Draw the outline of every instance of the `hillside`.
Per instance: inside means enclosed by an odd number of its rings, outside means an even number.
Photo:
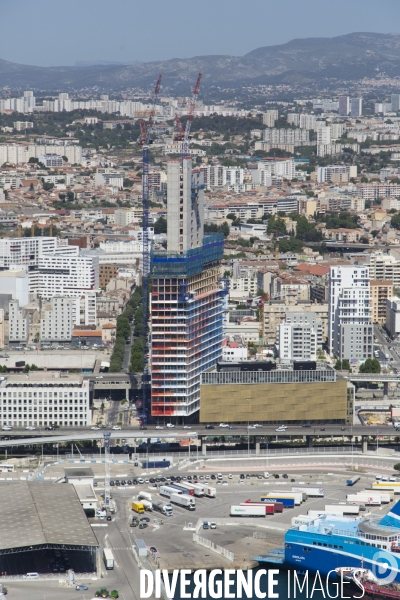
[[[153,85],[159,73],[163,73],[163,88],[176,92],[187,91],[188,83],[192,85],[198,72],[203,72],[203,88],[214,86],[242,87],[248,84],[267,83],[292,83],[304,81],[312,82],[322,78],[354,81],[366,77],[375,77],[379,72],[392,76],[400,74],[400,34],[353,33],[332,38],[318,38],[296,39],[285,44],[258,48],[241,57],[233,56],[213,55],[136,64],[104,64],[69,67],[39,67],[12,63],[0,59],[0,87],[8,86],[14,89],[57,90],[78,90],[94,88],[117,91],[126,88],[142,88],[146,90]]]

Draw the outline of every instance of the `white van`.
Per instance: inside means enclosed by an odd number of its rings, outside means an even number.
[[[36,572],[30,572],[23,576],[23,579],[37,579],[39,578],[39,574]]]
[[[222,480],[223,479],[223,475],[220,473],[217,474],[217,479],[220,480]]]
[[[264,479],[268,479],[269,477],[269,472],[264,472]]]

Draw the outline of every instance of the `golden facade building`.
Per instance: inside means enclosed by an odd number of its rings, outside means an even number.
[[[311,424],[328,423],[349,424],[353,423],[354,399],[354,386],[345,379],[338,379],[335,371],[331,368],[306,371],[284,370],[258,371],[241,371],[240,369],[245,363],[230,364],[222,370],[208,371],[202,374],[200,393],[200,423],[242,423],[251,422],[301,424],[306,422]]]

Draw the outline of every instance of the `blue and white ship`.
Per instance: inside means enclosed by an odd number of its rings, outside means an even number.
[[[369,569],[381,579],[388,577],[391,581],[400,583],[400,501],[398,501],[384,517],[374,516],[367,518],[354,518],[323,515],[312,521],[290,529],[285,533],[284,565],[290,569],[302,572],[309,571],[313,572],[318,571],[325,576],[330,572],[341,567]]]

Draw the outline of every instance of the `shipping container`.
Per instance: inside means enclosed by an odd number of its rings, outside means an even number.
[[[329,514],[338,516],[351,515],[359,515],[359,505],[351,504],[353,505],[347,504],[338,504],[336,505],[325,505],[325,511]]]
[[[373,505],[379,506],[381,503],[380,495],[358,494],[349,494],[346,499],[348,503],[358,504]]]
[[[241,503],[240,506],[263,506],[265,510],[265,514],[274,514],[275,510],[274,509],[274,505],[273,503],[269,503],[257,502],[246,501],[245,503]]]
[[[178,488],[168,485],[169,486],[160,486],[159,491],[160,495],[167,496],[168,498],[173,494],[183,494],[183,491],[178,489]]]
[[[282,503],[283,507],[286,508],[294,508],[295,504],[295,498],[293,497],[284,497],[281,495],[277,496],[279,495],[274,496],[272,495],[268,495],[266,496],[262,496],[260,501],[265,502],[265,501],[269,502],[273,501]]]
[[[191,511],[195,510],[196,506],[196,503],[195,498],[189,495],[172,494],[170,497],[170,502],[174,504],[176,504],[187,509]]]
[[[239,506],[231,506],[230,512],[230,516],[247,517],[265,517],[265,508],[262,506],[251,506],[241,505]]]
[[[324,497],[324,489],[322,488],[303,486],[304,487],[297,486],[290,489],[294,492],[303,492],[305,493],[307,497]]]

